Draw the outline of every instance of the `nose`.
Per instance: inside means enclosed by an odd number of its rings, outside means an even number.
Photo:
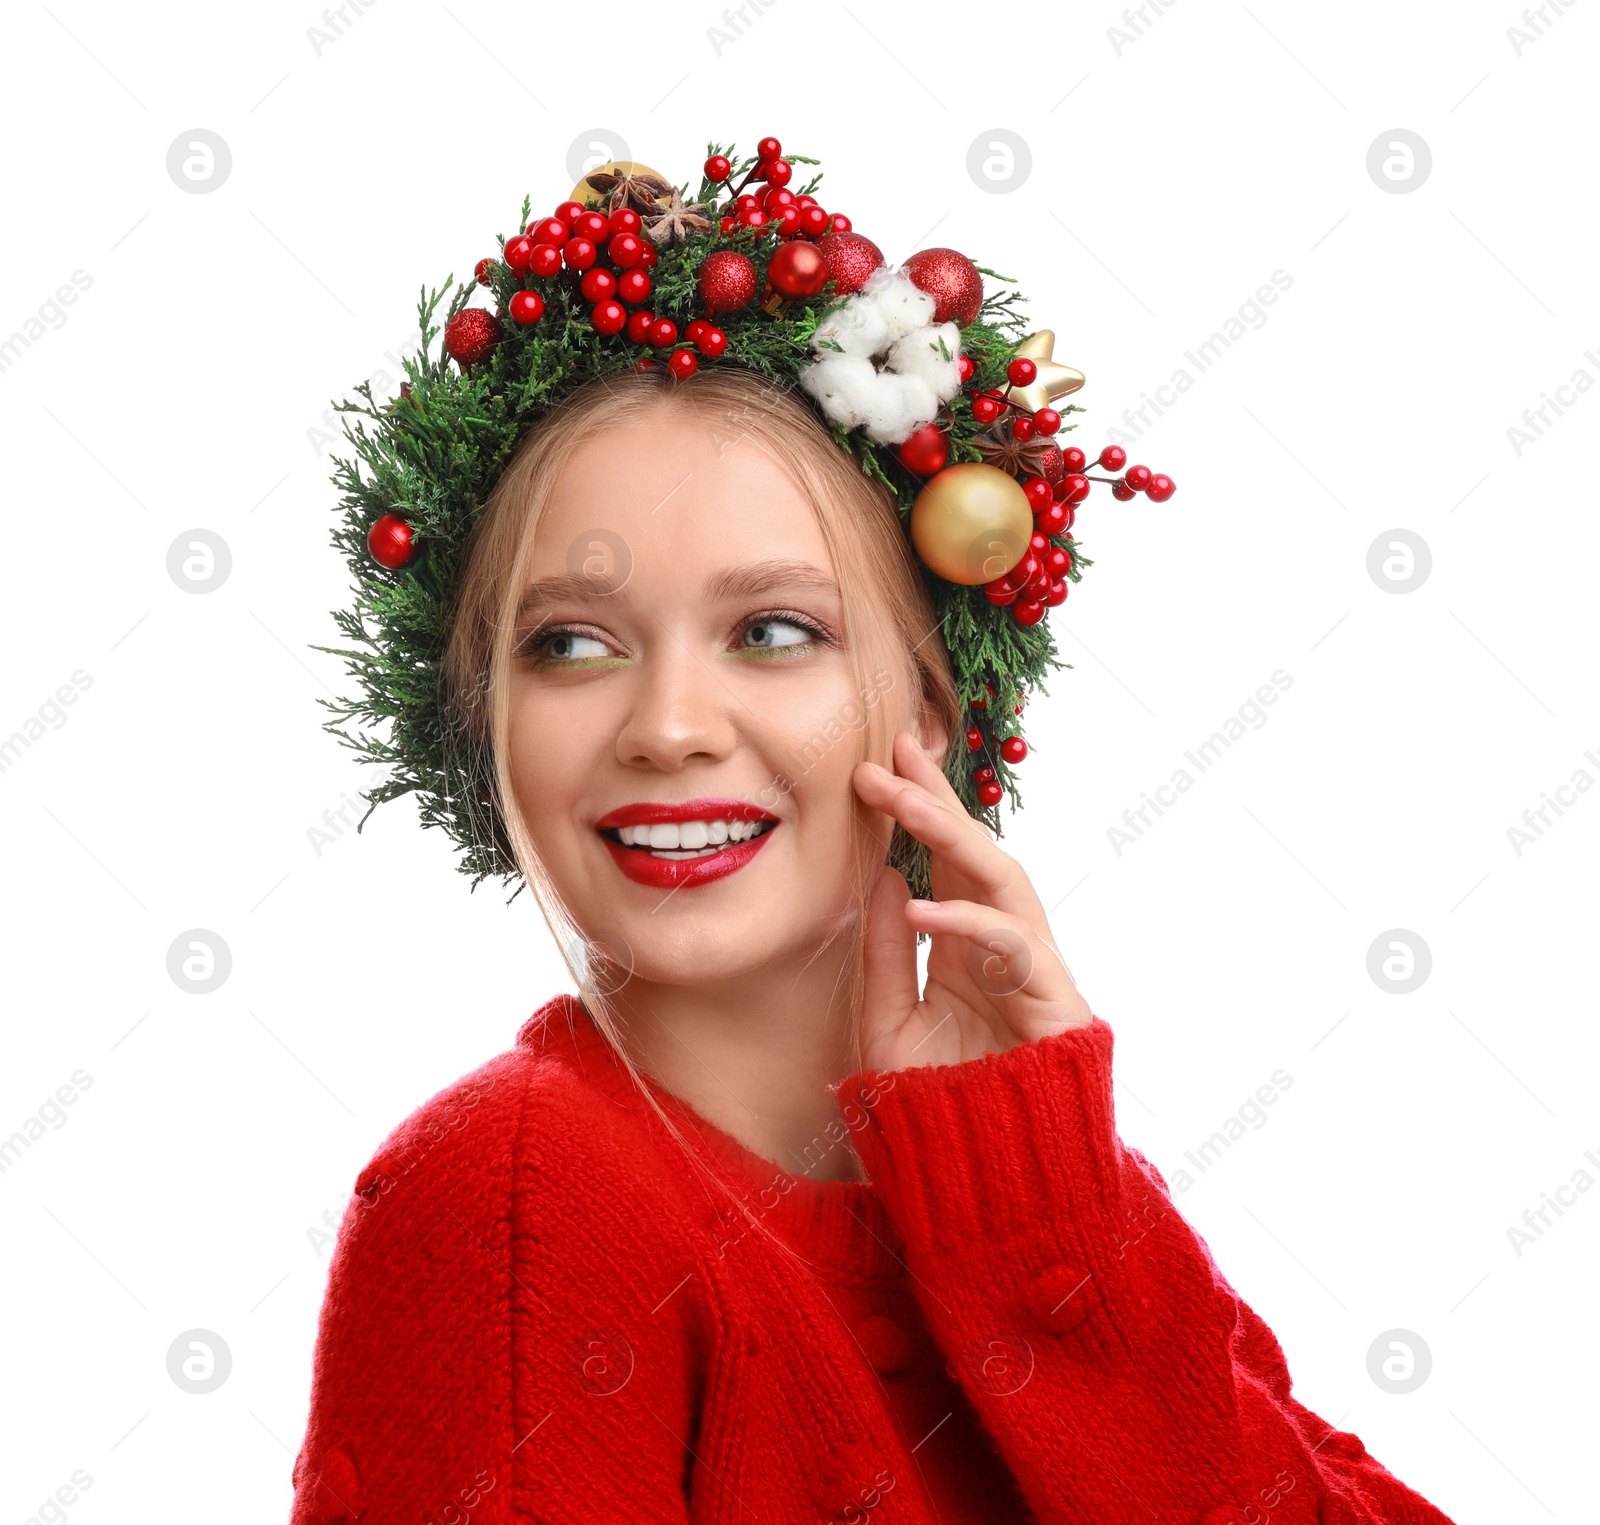
[[[617,737],[617,756],[625,766],[675,773],[693,766],[721,761],[732,755],[737,743],[737,729],[731,712],[740,703],[711,660],[693,651],[678,637],[664,629],[636,670],[637,687],[630,712]]]

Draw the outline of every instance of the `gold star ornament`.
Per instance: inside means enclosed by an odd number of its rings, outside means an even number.
[[[1027,337],[1016,350],[1015,358],[1033,359],[1037,368],[1034,383],[1022,387],[1012,386],[1008,395],[1010,400],[1031,411],[1047,408],[1056,400],[1070,395],[1084,386],[1086,378],[1080,370],[1055,362],[1051,356],[1056,336],[1052,330],[1041,330]]]

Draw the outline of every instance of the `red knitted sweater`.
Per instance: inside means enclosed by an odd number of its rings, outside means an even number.
[[[1224,1279],[1152,1165],[1114,1132],[1111,1028],[1103,1021],[963,1064],[853,1075],[834,1088],[845,1117],[813,1151],[854,1147],[871,1183],[793,1175],[760,1158],[653,1082],[650,1089],[734,1197],[684,1156],[574,997],[560,996],[529,1018],[513,1047],[439,1094],[398,1128],[359,1177],[338,1237],[316,1343],[309,1424],[294,1470],[293,1525],[346,1520],[373,1525],[579,1525],[583,1522],[982,1525],[1451,1525],[1445,1516],[1297,1400],[1276,1338]]]

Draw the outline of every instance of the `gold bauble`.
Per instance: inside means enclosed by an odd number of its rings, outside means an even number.
[[[587,172],[573,188],[570,198],[588,208],[598,207],[607,200],[610,193],[598,190],[588,184],[588,175],[604,173],[627,175],[649,175],[670,183],[667,178],[648,166],[632,161],[608,161]]]
[[[949,582],[978,586],[1008,573],[1027,553],[1034,525],[1029,498],[1013,476],[992,466],[965,462],[941,470],[922,487],[911,509],[910,534],[918,556],[936,574]]]
[[[1051,357],[1056,335],[1052,330],[1042,330],[1027,337],[1017,348],[1015,357],[1034,360],[1037,370],[1035,381],[1026,387],[1010,387],[1008,398],[1026,409],[1034,411],[1048,407],[1057,399],[1074,393],[1086,383],[1083,373],[1071,367],[1057,363]]]

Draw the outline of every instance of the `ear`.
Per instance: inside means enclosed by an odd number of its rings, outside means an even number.
[[[933,762],[942,768],[947,754],[951,739],[930,706],[925,704],[920,707],[917,725],[917,736],[920,747]]]

